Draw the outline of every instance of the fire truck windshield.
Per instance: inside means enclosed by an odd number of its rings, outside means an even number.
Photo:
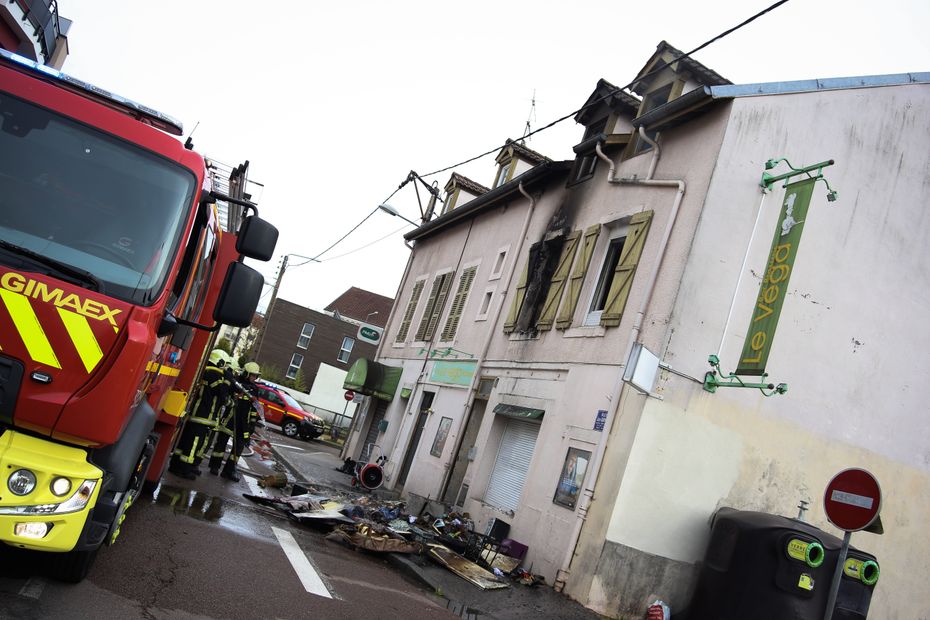
[[[0,94],[0,239],[23,250],[17,258],[10,251],[0,255],[0,261],[26,260],[31,253],[50,258],[36,268],[55,275],[54,266],[70,267],[96,278],[106,294],[137,304],[150,305],[162,292],[193,197],[196,181],[191,171],[141,148],[4,93]]]

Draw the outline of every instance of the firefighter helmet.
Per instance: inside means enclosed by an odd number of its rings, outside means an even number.
[[[211,351],[208,359],[211,364],[216,365],[223,363],[228,363],[229,357],[225,351],[221,349],[215,349]]]
[[[252,361],[248,362],[244,365],[244,371],[248,374],[260,375],[260,367],[256,362]]]

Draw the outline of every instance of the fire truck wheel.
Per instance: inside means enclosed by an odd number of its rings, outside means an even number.
[[[85,248],[98,251],[92,253],[103,258],[117,258],[119,262],[128,267],[133,267],[130,258],[122,254],[118,251],[103,244],[86,240],[76,240],[68,244],[76,249]]]
[[[50,567],[51,576],[58,580],[70,583],[79,583],[86,577],[98,553],[98,549],[86,551],[73,551],[61,554],[55,554],[55,558],[54,562]]]
[[[281,428],[284,435],[290,438],[296,437],[299,431],[297,423],[293,421],[288,420],[283,423]]]

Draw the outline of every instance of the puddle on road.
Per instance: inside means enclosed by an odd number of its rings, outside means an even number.
[[[162,483],[155,489],[150,504],[169,509],[177,516],[186,516],[198,520],[217,524],[227,529],[233,530],[246,535],[254,536],[256,529],[254,525],[256,518],[247,508],[231,500],[192,489]]]

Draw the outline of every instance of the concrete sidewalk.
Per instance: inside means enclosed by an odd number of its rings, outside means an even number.
[[[391,565],[447,601],[447,608],[460,618],[508,620],[555,618],[570,620],[596,620],[604,618],[560,594],[547,585],[527,586],[514,582],[506,589],[483,590],[425,557],[405,554],[371,554],[365,554],[373,560],[385,558]],[[352,477],[336,470],[343,464],[335,448],[314,442],[296,442],[292,440],[281,440],[271,434],[266,434],[276,458],[297,480],[332,488],[337,491],[359,492],[349,484]],[[371,495],[383,499],[397,499],[396,493],[377,489]]]

